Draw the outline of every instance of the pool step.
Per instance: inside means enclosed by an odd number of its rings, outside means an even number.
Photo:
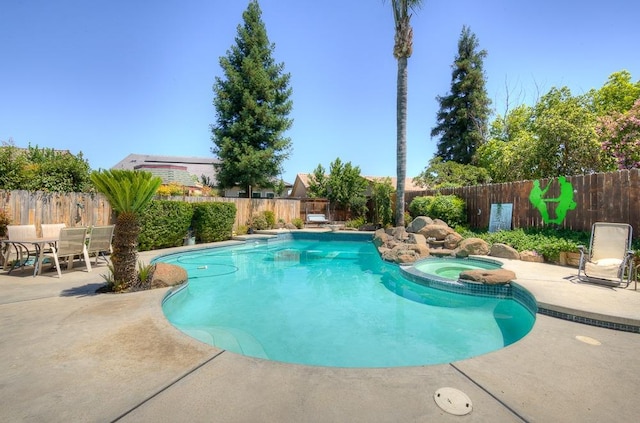
[[[188,335],[208,344],[247,356],[268,359],[268,356],[258,340],[250,334],[238,329],[218,326],[187,327],[181,326],[180,329]]]

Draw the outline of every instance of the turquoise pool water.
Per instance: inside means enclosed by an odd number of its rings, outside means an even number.
[[[534,315],[516,300],[451,293],[417,284],[402,277],[397,266],[383,262],[371,242],[295,240],[192,251],[163,257],[158,260],[178,264],[186,268],[189,275],[189,284],[167,297],[163,304],[164,314],[173,325],[190,336],[220,348],[241,354],[283,362],[336,367],[387,367],[424,365],[451,362],[494,351],[519,340],[528,333],[534,322]]]

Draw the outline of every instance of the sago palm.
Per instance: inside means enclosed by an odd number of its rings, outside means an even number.
[[[391,0],[395,27],[395,39],[393,53],[398,62],[397,77],[397,177],[396,195],[395,220],[396,226],[404,226],[404,216],[406,165],[406,138],[407,116],[407,70],[408,58],[412,55],[413,43],[413,31],[410,24],[411,12],[420,8],[423,0]]]
[[[125,170],[102,170],[91,173],[91,179],[97,190],[106,197],[116,215],[113,243],[113,251],[111,258],[113,269],[113,281],[116,287],[123,289],[130,287],[136,283],[137,277],[138,239],[140,231],[140,225],[139,216],[153,198],[162,181],[148,172]]]

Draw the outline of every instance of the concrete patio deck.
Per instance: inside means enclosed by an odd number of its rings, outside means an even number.
[[[640,402],[634,398],[640,384],[640,334],[597,327],[538,314],[534,328],[524,339],[499,351],[450,364],[386,369],[349,369],[300,366],[253,359],[205,345],[182,334],[166,321],[159,305],[167,289],[118,295],[95,293],[107,268],[103,263],[87,274],[82,267],[64,273],[60,280],[51,271],[34,278],[29,270],[0,275],[0,422],[106,422],[346,422],[569,422],[638,421]],[[640,326],[640,290],[608,288],[575,283],[575,268],[505,260],[505,267],[516,271],[517,282],[530,290],[545,309],[582,317]],[[471,398],[473,412],[461,417],[448,414],[437,406],[432,395],[442,386],[459,389]],[[149,260],[161,252],[141,253],[141,260]]]

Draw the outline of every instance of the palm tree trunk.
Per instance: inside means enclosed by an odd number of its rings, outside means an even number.
[[[140,232],[140,226],[138,217],[135,213],[129,212],[122,212],[117,217],[114,232],[112,261],[114,277],[114,282],[119,289],[126,289],[135,285],[137,281],[137,272],[136,267],[138,258],[137,251],[138,236]]]
[[[395,221],[395,226],[404,226],[405,194],[406,162],[407,102],[407,84],[408,76],[407,67],[408,57],[398,57],[397,86],[397,179],[396,194]]]

